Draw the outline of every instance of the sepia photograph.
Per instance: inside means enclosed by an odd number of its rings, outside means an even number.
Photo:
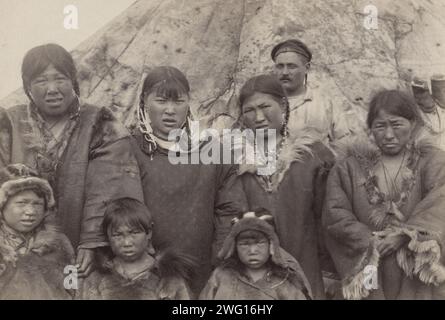
[[[275,315],[280,306],[271,300],[445,300],[445,2],[440,0],[53,0],[0,0],[0,300],[195,300],[169,305],[168,315],[197,317]]]

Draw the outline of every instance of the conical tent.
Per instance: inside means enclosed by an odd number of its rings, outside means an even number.
[[[370,28],[369,1],[273,0],[139,0],[90,38],[83,42],[72,52],[78,66],[82,98],[90,103],[111,108],[128,126],[134,124],[135,108],[139,102],[140,85],[147,71],[156,65],[172,65],[182,70],[190,80],[192,91],[192,109],[195,116],[214,118],[225,115],[222,125],[229,125],[237,116],[236,94],[244,81],[253,75],[270,72],[273,66],[269,52],[276,43],[288,38],[300,38],[313,50],[313,60],[309,77],[309,85],[321,87],[324,93],[345,109],[353,108],[361,117],[372,94],[382,88],[407,88],[413,76],[428,77],[436,73],[445,73],[445,3],[440,0],[422,1],[418,0],[372,1],[377,13],[377,29]],[[27,100],[21,89],[0,102],[1,106],[5,108]]]

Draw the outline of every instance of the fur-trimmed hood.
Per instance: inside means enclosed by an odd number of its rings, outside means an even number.
[[[221,249],[218,254],[218,258],[222,260],[226,260],[230,258],[235,254],[236,240],[237,236],[242,232],[248,230],[253,230],[261,232],[266,235],[270,243],[270,248],[271,258],[274,264],[283,267],[287,267],[286,263],[281,257],[279,249],[280,247],[278,237],[274,230],[273,226],[266,221],[268,219],[273,219],[273,217],[269,215],[264,215],[260,217],[257,217],[254,212],[246,212],[241,219],[236,218],[232,221],[233,225],[223,244]]]
[[[52,189],[47,181],[38,177],[37,173],[26,166],[22,164],[11,164],[0,171],[0,211],[8,200],[8,198],[20,192],[34,188],[41,190],[45,194],[45,198],[47,206],[50,210],[55,204],[54,196]]]
[[[274,268],[289,271],[291,275],[291,281],[295,281],[303,290],[308,297],[311,298],[312,294],[310,285],[299,263],[288,253],[280,246],[278,237],[272,224],[266,221],[272,220],[272,216],[267,215],[257,216],[255,212],[248,212],[243,215],[241,219],[237,218],[234,219],[232,228],[225,240],[221,249],[218,254],[218,258],[222,260],[222,266],[229,266],[234,264],[235,257],[236,239],[241,232],[248,230],[254,230],[264,233],[269,240],[270,246],[270,261],[273,265]]]

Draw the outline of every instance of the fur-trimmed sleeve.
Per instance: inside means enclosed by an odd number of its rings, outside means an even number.
[[[226,237],[229,234],[231,226],[231,220],[241,212],[247,210],[247,202],[242,185],[242,183],[237,174],[237,166],[233,165],[220,165],[219,169],[219,173],[217,181],[217,192],[215,204],[215,214],[214,218],[215,232],[215,239],[213,245],[212,259],[214,264],[216,263],[216,258],[217,254],[221,248]]]
[[[346,299],[360,299],[369,296],[369,291],[365,288],[364,273],[366,266],[371,265],[377,267],[379,258],[378,252],[374,244],[370,228],[363,223],[359,221],[353,211],[351,200],[353,188],[353,183],[349,173],[347,161],[339,163],[333,167],[328,177],[326,199],[322,219],[323,227],[325,232],[326,246],[342,279],[343,285],[343,294]]]
[[[327,179],[329,172],[333,166],[335,161],[335,157],[332,151],[321,142],[317,142],[313,147],[315,172],[314,179],[314,210],[315,218],[318,223],[321,218],[323,203],[325,198],[326,190],[326,185]]]
[[[8,117],[6,111],[0,108],[0,168],[7,166],[10,162],[11,144],[11,125]]]
[[[438,285],[445,282],[445,263],[444,265],[445,244],[445,152],[438,149],[431,149],[428,153],[421,165],[421,183],[422,187],[423,199],[418,203],[410,217],[398,230],[409,237],[409,242],[397,252],[397,258],[399,265],[408,276],[417,276],[420,280],[426,284]]]
[[[106,203],[112,199],[123,197],[128,197],[136,199],[143,202],[143,196],[138,165],[134,153],[131,148],[131,138],[127,131],[107,109],[103,108],[98,114],[95,123],[95,129],[90,147],[89,159],[86,177],[84,210],[81,231],[79,248],[94,248],[107,245],[101,226]]]

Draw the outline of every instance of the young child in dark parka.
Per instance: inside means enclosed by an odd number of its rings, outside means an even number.
[[[273,226],[268,221],[272,222],[273,218],[267,210],[259,209],[254,212],[248,212],[234,219],[232,228],[219,254],[219,258],[223,260],[221,265],[215,270],[201,294],[199,299],[206,300],[246,299],[253,300],[302,300],[311,299],[311,293],[309,284],[300,266],[296,260],[279,246],[279,242]]]
[[[190,299],[188,281],[194,272],[195,264],[190,257],[168,250],[156,252],[151,243],[152,227],[152,219],[147,207],[139,201],[129,198],[122,198],[110,202],[107,207],[103,223],[103,229],[110,245],[111,252],[102,252],[101,257],[98,262],[99,268],[83,281],[79,299],[146,300],[159,300],[164,299],[181,300]]]
[[[14,164],[0,169],[0,211],[1,215],[0,224],[0,300],[19,299],[27,300],[40,299],[44,300],[53,299],[71,299],[72,295],[64,287],[64,268],[73,262],[74,252],[70,242],[66,236],[59,231],[54,222],[53,208],[55,204],[52,189],[47,181],[38,177],[34,171],[21,164]]]

